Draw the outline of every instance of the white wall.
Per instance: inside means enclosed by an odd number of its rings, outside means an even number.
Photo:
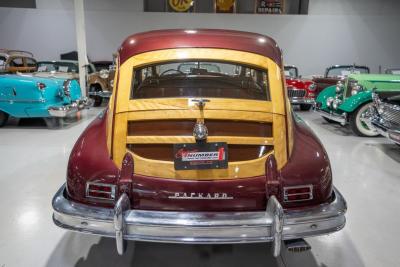
[[[400,1],[388,0],[310,0],[310,15],[305,16],[297,15],[274,16],[254,15],[147,13],[141,12],[143,1],[116,0],[85,0],[86,14],[87,45],[89,57],[94,60],[111,59],[111,55],[118,47],[124,38],[133,33],[149,30],[168,28],[225,28],[257,32],[269,35],[276,39],[284,51],[285,62],[299,66],[302,75],[321,74],[327,65],[351,63],[366,64],[377,72],[379,64],[385,67],[400,66],[399,44],[400,40],[399,30],[400,26]],[[37,9],[18,9],[0,8],[0,47],[31,50],[38,59],[59,59],[59,54],[76,49],[74,26],[73,0],[37,0]]]

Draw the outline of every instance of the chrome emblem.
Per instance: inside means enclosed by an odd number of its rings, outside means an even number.
[[[197,142],[198,141],[203,141],[207,139],[208,134],[208,130],[204,123],[202,122],[196,122],[196,123],[193,130],[193,135]]]
[[[176,192],[175,194],[168,197],[170,199],[184,199],[203,200],[226,200],[233,199],[233,197],[228,195],[227,193],[219,193],[221,192],[215,193],[200,193],[192,192],[188,193],[184,192]]]

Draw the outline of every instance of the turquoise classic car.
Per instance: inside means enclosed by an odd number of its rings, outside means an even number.
[[[80,86],[76,80],[55,78],[45,78],[19,74],[17,75],[0,75],[0,127],[6,125],[9,116],[20,118],[31,118],[40,117],[45,118],[46,123],[50,126],[54,126],[55,121],[58,121],[63,118],[68,116],[72,116],[80,110],[87,106],[88,102],[86,98],[82,98]]]
[[[328,87],[319,94],[316,100],[316,110],[327,122],[338,122],[343,125],[349,124],[354,133],[359,136],[377,136],[378,132],[370,123],[372,100],[372,94],[373,90],[380,91],[400,91],[400,75],[376,74],[351,74],[343,81],[339,81],[337,85]]]

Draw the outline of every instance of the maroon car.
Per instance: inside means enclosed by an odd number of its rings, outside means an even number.
[[[305,124],[293,114],[286,98],[281,51],[273,39],[259,34],[235,31],[234,30],[166,30],[141,33],[128,37],[119,48],[114,90],[108,108],[95,119],[82,134],[72,149],[67,169],[66,182],[53,197],[53,219],[56,225],[66,229],[115,238],[118,253],[122,254],[126,247],[126,240],[200,244],[272,242],[273,256],[279,256],[283,241],[291,251],[310,249],[302,238],[328,234],[342,229],[345,224],[346,202],[338,190],[333,187],[331,167],[327,154],[319,140]]]
[[[292,105],[299,105],[301,110],[306,111],[310,110],[315,102],[315,98],[316,84],[312,80],[301,78],[298,71],[298,68],[292,65],[284,65],[284,72],[286,81],[286,85],[288,92],[288,96]]]
[[[321,91],[327,87],[334,85],[336,85],[338,81],[343,81],[349,74],[354,73],[358,74],[363,73],[370,73],[370,71],[369,67],[356,65],[355,64],[353,65],[335,65],[327,68],[323,77],[321,77],[317,76],[313,78],[313,82],[315,82],[317,86],[316,91],[316,95],[318,95]]]

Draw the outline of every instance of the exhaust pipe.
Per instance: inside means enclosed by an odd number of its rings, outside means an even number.
[[[292,240],[285,240],[284,242],[287,249],[290,252],[298,253],[303,252],[310,250],[311,250],[311,246],[303,239],[294,239]]]

